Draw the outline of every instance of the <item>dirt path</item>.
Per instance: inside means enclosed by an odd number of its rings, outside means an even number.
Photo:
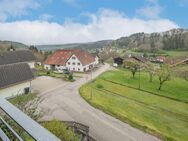
[[[39,105],[45,112],[45,114],[42,120],[50,120],[55,118],[55,119],[81,122],[82,123],[88,125],[90,128],[90,134],[98,140],[101,141],[158,141],[159,139],[134,128],[129,125],[118,120],[106,114],[101,111],[94,108],[81,98],[78,91],[81,85],[91,80],[91,76],[93,79],[102,73],[110,69],[111,69],[109,65],[105,64],[91,74],[90,73],[83,76],[83,77],[72,83],[63,83],[59,85],[57,85],[45,91],[40,94],[42,101],[40,105]]]

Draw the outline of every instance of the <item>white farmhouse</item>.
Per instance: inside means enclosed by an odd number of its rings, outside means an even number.
[[[0,65],[0,98],[7,98],[14,97],[14,96],[22,94],[27,93],[30,91],[31,83],[31,81],[34,77],[32,72],[28,64],[26,63],[14,63],[16,64]]]
[[[85,72],[95,67],[99,62],[99,58],[96,56],[94,56],[86,51],[77,49],[69,49],[67,50],[59,50],[52,54],[44,63],[44,68],[48,70],[52,70],[60,72],[63,72],[63,70],[67,69],[71,71],[84,72]]]

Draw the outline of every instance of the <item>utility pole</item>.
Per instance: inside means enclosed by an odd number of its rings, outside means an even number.
[[[90,99],[91,101],[92,99],[92,86],[91,86]],[[92,82],[92,68],[91,70],[91,84]]]
[[[139,65],[139,90],[140,88],[140,69],[141,71],[140,63]]]

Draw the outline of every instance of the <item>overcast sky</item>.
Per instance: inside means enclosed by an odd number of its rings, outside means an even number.
[[[59,44],[81,42],[87,42],[108,39],[116,39],[122,36],[126,36],[138,32],[144,32],[148,33],[165,31],[174,28],[188,28],[188,0],[44,0],[20,0],[0,0],[0,40],[8,40],[21,42],[28,45],[35,44],[33,45],[44,44]]]

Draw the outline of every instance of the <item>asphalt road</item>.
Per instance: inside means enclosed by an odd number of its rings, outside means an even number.
[[[153,136],[143,132],[135,128],[134,128],[127,124],[106,114],[101,111],[96,109],[91,106],[85,101],[83,100],[78,91],[81,86],[82,85],[90,80],[91,80],[91,74],[87,74],[83,76],[83,77],[72,83],[70,82],[59,84],[52,87],[46,87],[46,90],[41,93],[40,94],[42,100],[39,106],[45,113],[41,120],[46,120],[57,119],[67,121],[76,121],[84,124],[90,126],[90,134],[99,141],[159,141],[159,139]],[[92,78],[96,77],[110,68],[110,67],[107,63],[92,73]]]

